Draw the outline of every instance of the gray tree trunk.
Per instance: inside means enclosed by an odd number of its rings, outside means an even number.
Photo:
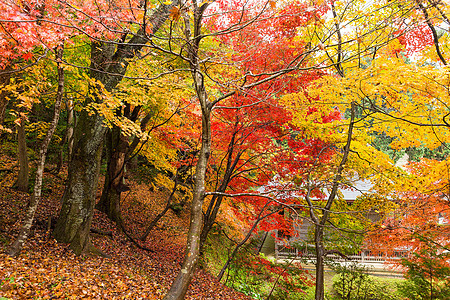
[[[35,213],[41,199],[41,194],[44,168],[46,159],[47,150],[58,123],[61,109],[61,105],[64,89],[64,71],[61,65],[61,61],[63,54],[63,46],[56,50],[56,55],[58,79],[58,84],[57,95],[55,103],[53,119],[41,146],[39,152],[39,159],[35,179],[35,183],[33,192],[24,223],[17,238],[8,251],[9,256],[15,256],[19,254],[29,234],[34,219]]]
[[[184,298],[195,271],[198,262],[200,242],[200,236],[202,228],[202,208],[205,195],[205,180],[207,165],[210,153],[211,146],[210,113],[207,109],[203,112],[202,123],[202,144],[196,168],[194,185],[194,194],[191,207],[190,225],[187,240],[187,244],[184,261],[180,270],[168,293],[164,298],[164,300],[180,300]]]
[[[78,121],[78,125],[75,129],[74,140],[74,151],[69,166],[68,183],[63,198],[62,208],[53,234],[58,242],[69,243],[72,250],[78,255],[86,251],[92,250],[89,243],[89,234],[98,182],[103,141],[106,129],[103,125],[103,118],[96,114],[89,116],[88,111],[82,111]]]
[[[202,113],[202,124],[201,147],[195,173],[194,186],[194,193],[191,208],[190,223],[184,260],[180,271],[172,284],[170,289],[163,300],[183,300],[196,269],[199,255],[200,243],[200,238],[203,221],[202,208],[205,196],[205,181],[207,166],[211,150],[211,104],[208,100],[206,89],[204,82],[204,75],[201,73],[198,54],[200,40],[201,23],[204,9],[206,9],[207,3],[198,8],[194,2],[195,6],[194,11],[194,40],[188,44],[188,49],[191,72]],[[186,24],[185,29],[186,38],[191,40],[191,35],[188,17],[184,16]]]

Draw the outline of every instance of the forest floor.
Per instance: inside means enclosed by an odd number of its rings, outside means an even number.
[[[67,245],[57,243],[52,237],[49,225],[56,219],[64,189],[65,175],[53,175],[46,172],[43,187],[43,198],[38,210],[32,232],[22,251],[18,257],[12,258],[5,254],[8,247],[18,233],[26,210],[30,195],[11,188],[17,172],[16,162],[8,157],[0,155],[0,300],[11,299],[161,299],[168,290],[182,263],[189,218],[188,208],[178,215],[169,210],[150,234],[146,242],[141,245],[153,251],[141,250],[129,241],[102,213],[95,211],[92,227],[103,234],[91,234],[93,244],[110,257],[75,256]],[[122,208],[125,225],[132,236],[139,237],[151,221],[164,207],[167,196],[166,192],[152,192],[148,185],[130,181],[131,191],[122,194],[124,201]],[[197,270],[188,292],[186,299],[251,299],[246,296],[218,283],[214,276],[204,270]]]

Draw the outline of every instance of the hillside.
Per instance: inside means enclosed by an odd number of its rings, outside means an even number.
[[[43,200],[38,211],[32,233],[19,257],[11,258],[4,253],[6,249],[18,232],[26,208],[29,195],[17,191],[11,187],[14,178],[16,162],[8,157],[1,157],[0,164],[0,245],[2,250],[0,254],[0,296],[10,299],[161,299],[170,286],[182,261],[189,214],[187,210],[178,216],[170,211],[163,218],[142,245],[152,251],[142,250],[133,245],[114,225],[96,210],[92,226],[97,233],[91,233],[94,245],[107,254],[108,258],[99,257],[75,256],[66,245],[56,243],[48,231],[49,218],[54,220],[58,212],[63,191],[64,175],[56,176],[46,173]],[[163,192],[151,192],[148,185],[130,181],[131,191],[124,193],[123,215],[127,229],[133,236],[140,236],[152,219],[162,208],[167,195]],[[251,299],[218,283],[212,275],[202,270],[197,270],[186,299]]]

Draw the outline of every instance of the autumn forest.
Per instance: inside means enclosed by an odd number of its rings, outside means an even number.
[[[450,31],[450,3],[446,0],[165,0],[1,0],[0,13],[0,299],[298,299],[315,300],[334,299],[450,299]],[[374,264],[384,271],[374,272]]]

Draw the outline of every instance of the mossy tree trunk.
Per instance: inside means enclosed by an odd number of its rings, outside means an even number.
[[[90,114],[84,109],[77,120],[74,131],[74,140],[72,157],[69,164],[67,185],[62,201],[61,211],[53,234],[57,241],[71,244],[70,248],[78,255],[86,251],[98,252],[90,245],[89,234],[97,189],[99,173],[101,162],[101,155],[106,129],[103,125],[103,117],[99,114]],[[101,92],[103,88],[110,93],[119,84],[126,72],[130,60],[143,48],[151,34],[145,32],[146,28],[142,27],[128,41],[126,35],[118,43],[92,42],[91,47],[91,60],[90,77],[100,84],[92,84],[90,93],[91,97],[87,98],[84,104],[86,108],[90,103],[101,102],[102,98]],[[150,24],[153,34],[160,28],[169,15],[171,8],[178,2],[175,0],[173,4],[163,5],[150,16]]]
[[[106,129],[103,125],[103,119],[97,114],[89,116],[88,111],[82,111],[79,117],[78,125],[75,130],[74,139],[74,151],[69,166],[68,183],[63,198],[62,207],[60,213],[53,235],[59,242],[70,243],[70,247],[76,254],[80,254],[90,249],[89,236],[90,227],[93,214],[92,214],[95,203],[101,159],[102,147]]]

